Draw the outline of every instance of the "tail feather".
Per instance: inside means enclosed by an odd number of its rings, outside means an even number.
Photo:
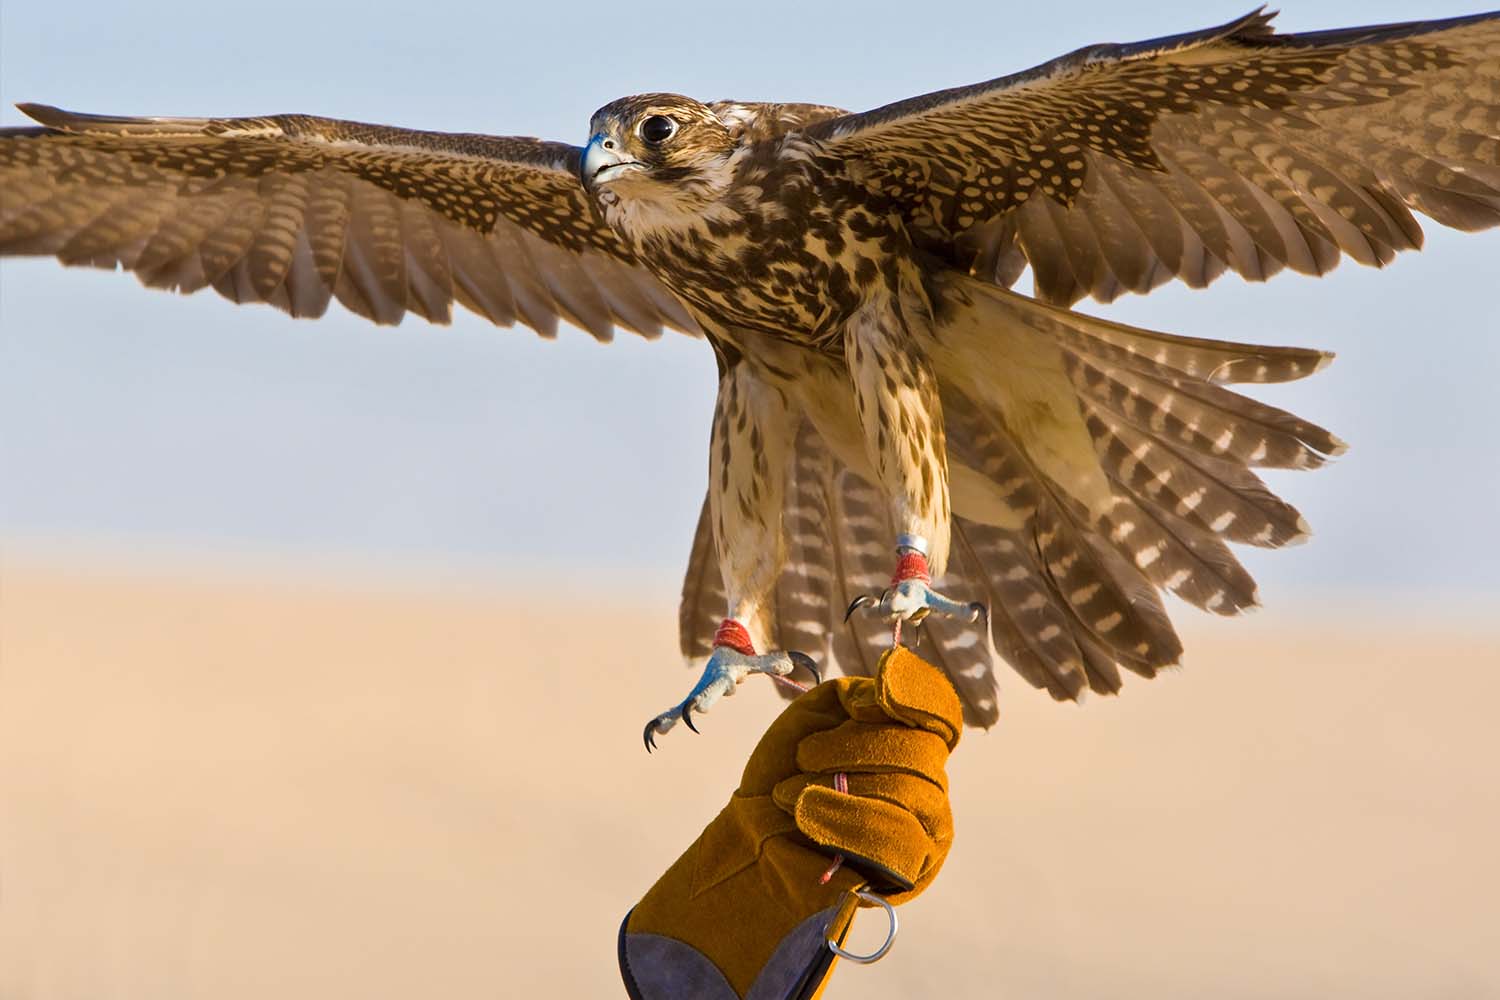
[[[1139,673],[1176,663],[1183,650],[1157,593],[1119,549],[1085,523],[1077,511],[1062,498],[1048,498],[1037,508],[1036,539],[1044,570],[1083,632],[1109,648],[1121,664]]]
[[[1078,635],[1078,642],[1083,658],[1084,667],[1090,690],[1098,694],[1111,695],[1117,694],[1124,685],[1117,665],[1114,652],[1106,648],[1085,632]],[[1155,675],[1146,673],[1147,678]]]
[[[1024,298],[1015,310],[1029,326],[1052,337],[1076,353],[1116,366],[1151,374],[1166,371],[1216,384],[1255,383],[1280,383],[1302,379],[1325,368],[1335,356],[1330,352],[1296,347],[1279,347],[1178,336],[1134,327]]]
[[[1082,655],[1075,641],[1067,614],[1056,600],[1050,583],[1037,564],[1034,548],[1028,549],[1021,534],[959,517],[954,521],[955,555],[943,585],[955,593],[970,593],[987,604],[993,642],[1000,655],[1031,685],[1047,690],[1055,700],[1075,700],[1087,686]]]
[[[1187,445],[1205,454],[1220,456],[1252,467],[1315,468],[1323,464],[1324,456],[1341,454],[1347,446],[1327,430],[1284,411],[1203,381],[1181,377],[1167,379],[1105,365],[1069,354],[1066,366],[1079,393],[1102,409],[1147,426],[1155,434]]]
[[[801,612],[797,618],[778,614],[778,641],[783,648],[817,648],[845,675],[873,676],[884,646],[889,646],[889,634],[879,624],[859,615],[844,623],[842,615],[856,596],[883,588],[888,580],[893,532],[884,501],[867,483],[843,470],[809,423],[799,433],[794,470],[795,482],[788,485],[788,504],[797,503],[803,524],[813,529],[802,536],[796,549],[791,549],[777,586],[778,609],[788,607],[790,593],[800,594],[812,613]]]
[[[831,471],[828,452],[804,440],[809,428],[803,427],[790,460],[792,467],[784,501],[783,528],[786,546],[784,568],[778,578],[773,593],[776,638],[780,647],[824,655],[828,644],[826,597],[846,584],[846,576],[828,542],[829,518],[823,485]]]
[[[1236,542],[1264,547],[1277,547],[1302,541],[1310,529],[1298,511],[1271,492],[1247,467],[1182,448],[1124,420],[1111,420],[1085,405],[1088,421],[1102,464],[1113,480],[1125,485],[1134,497],[1186,518],[1204,530]]]
[[[700,661],[712,652],[712,637],[725,613],[726,595],[713,535],[709,499],[705,496],[692,543],[679,605],[679,645],[682,656],[690,662]]]
[[[819,562],[827,568],[821,614],[803,621],[818,621],[817,629],[791,630],[783,617],[780,638],[788,649],[797,641],[809,641],[821,630],[828,659],[843,674],[873,676],[881,654],[892,645],[890,624],[859,614],[844,620],[844,613],[855,596],[880,592],[888,587],[895,527],[889,517],[887,500],[868,482],[839,465],[809,426],[799,437],[799,452],[816,455],[817,477],[804,479],[800,465],[798,489],[819,497],[817,504],[826,512],[822,542],[813,534],[810,545],[798,554],[804,563]],[[998,719],[996,677],[997,654],[987,635],[967,624],[929,618],[918,628],[907,632],[907,642],[916,642],[922,655],[944,670],[958,691],[968,725],[990,726]],[[980,586],[965,578],[951,560],[946,574],[935,583],[941,588],[956,588],[956,593],[980,595]],[[790,580],[805,576],[789,559],[779,590]]]
[[[1026,525],[1017,535],[1023,542],[990,569],[991,574],[1022,585],[1020,593],[995,586],[997,602],[1026,607],[1045,599],[1056,606],[1057,619],[1027,622],[1047,642],[1066,636],[1088,635],[1130,670],[1147,675],[1178,660],[1182,647],[1153,587],[1128,559],[1140,551],[1135,539],[1114,541],[1100,532],[1081,503],[1039,468],[994,412],[957,392],[944,398],[950,454],[994,483],[1003,484],[1005,502]],[[1065,654],[1049,657],[1055,663],[1087,663],[1087,651],[1076,645]],[[1097,666],[1092,672],[1110,691],[1109,671]],[[1041,586],[1027,588],[1029,574],[1040,576]],[[1114,505],[1129,497],[1114,496]],[[1030,570],[1020,560],[1029,559]]]
[[[1252,577],[1218,538],[1162,507],[1158,507],[1133,496],[1122,487],[1115,506],[1104,519],[1103,528],[1112,542],[1130,551],[1135,565],[1152,583],[1200,609],[1228,616],[1259,606],[1258,589]]]

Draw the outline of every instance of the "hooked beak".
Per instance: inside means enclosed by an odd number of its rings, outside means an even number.
[[[644,165],[624,154],[617,140],[602,131],[592,137],[584,151],[580,165],[580,179],[587,189],[599,183],[613,179],[627,171],[644,169]]]

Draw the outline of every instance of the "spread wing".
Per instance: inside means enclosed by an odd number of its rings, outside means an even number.
[[[1106,302],[1125,291],[1145,292],[1174,278],[1202,287],[1228,268],[1253,281],[1289,268],[1322,275],[1346,255],[1376,266],[1422,241],[1413,208],[1446,225],[1470,231],[1500,224],[1500,14],[1305,34],[1275,35],[1268,14],[1257,12],[1218,28],[1128,45],[1095,45],[1019,74],[812,124],[804,132],[851,162],[873,189],[894,200],[925,249],[978,276],[1011,285],[1030,264],[1040,297],[1068,305],[1088,294]]]
[[[417,131],[298,115],[232,119],[132,118],[80,115],[38,105],[21,105],[43,128],[0,129],[0,254],[54,255],[65,263],[131,269],[146,285],[189,292],[210,286],[235,302],[268,302],[296,316],[320,316],[333,298],[376,323],[398,323],[408,311],[435,322],[449,322],[454,301],[504,327],[518,322],[551,336],[561,318],[605,340],[617,325],[653,337],[665,326],[696,333],[696,325],[675,297],[639,266],[593,213],[577,177],[579,148],[535,139]]]

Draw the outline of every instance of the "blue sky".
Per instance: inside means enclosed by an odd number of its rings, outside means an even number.
[[[628,335],[606,348],[567,328],[555,343],[462,314],[452,327],[375,328],[337,309],[318,323],[295,322],[266,307],[235,308],[211,293],[185,298],[142,290],[132,277],[8,259],[0,268],[0,541],[15,547],[184,554],[267,553],[309,565],[343,561],[500,575],[533,567],[568,576],[603,569],[669,582],[680,570],[703,489],[715,367],[705,344],[674,336],[650,344]],[[1047,4],[619,4],[362,4],[345,7],[273,2],[229,9],[163,2],[0,6],[0,122],[22,120],[8,105],[22,99],[121,114],[252,114],[297,111],[427,128],[539,135],[581,143],[591,110],[622,93],[667,89],[705,98],[813,100],[858,108],[1014,71],[1093,41],[1127,41],[1208,25],[1243,13],[1249,1],[1136,5],[1075,0],[1066,19]],[[1500,367],[1500,232],[1464,237],[1428,226],[1428,249],[1378,273],[1349,263],[1321,282],[1287,275],[1256,287],[1229,277],[1203,293],[1173,287],[1095,310],[1130,323],[1188,334],[1334,348],[1340,361],[1313,380],[1258,394],[1331,427],[1354,447],[1322,473],[1273,475],[1273,485],[1305,511],[1317,531],[1313,544],[1283,553],[1246,553],[1268,599],[1329,589],[1430,602],[1500,595],[1500,451],[1494,440]],[[1450,0],[1291,3],[1278,22],[1289,31],[1473,12]]]

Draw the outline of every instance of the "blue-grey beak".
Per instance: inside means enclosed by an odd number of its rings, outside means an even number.
[[[601,172],[616,166],[638,163],[622,153],[618,141],[602,131],[595,134],[584,149],[580,162],[580,180],[586,188],[591,187]]]

